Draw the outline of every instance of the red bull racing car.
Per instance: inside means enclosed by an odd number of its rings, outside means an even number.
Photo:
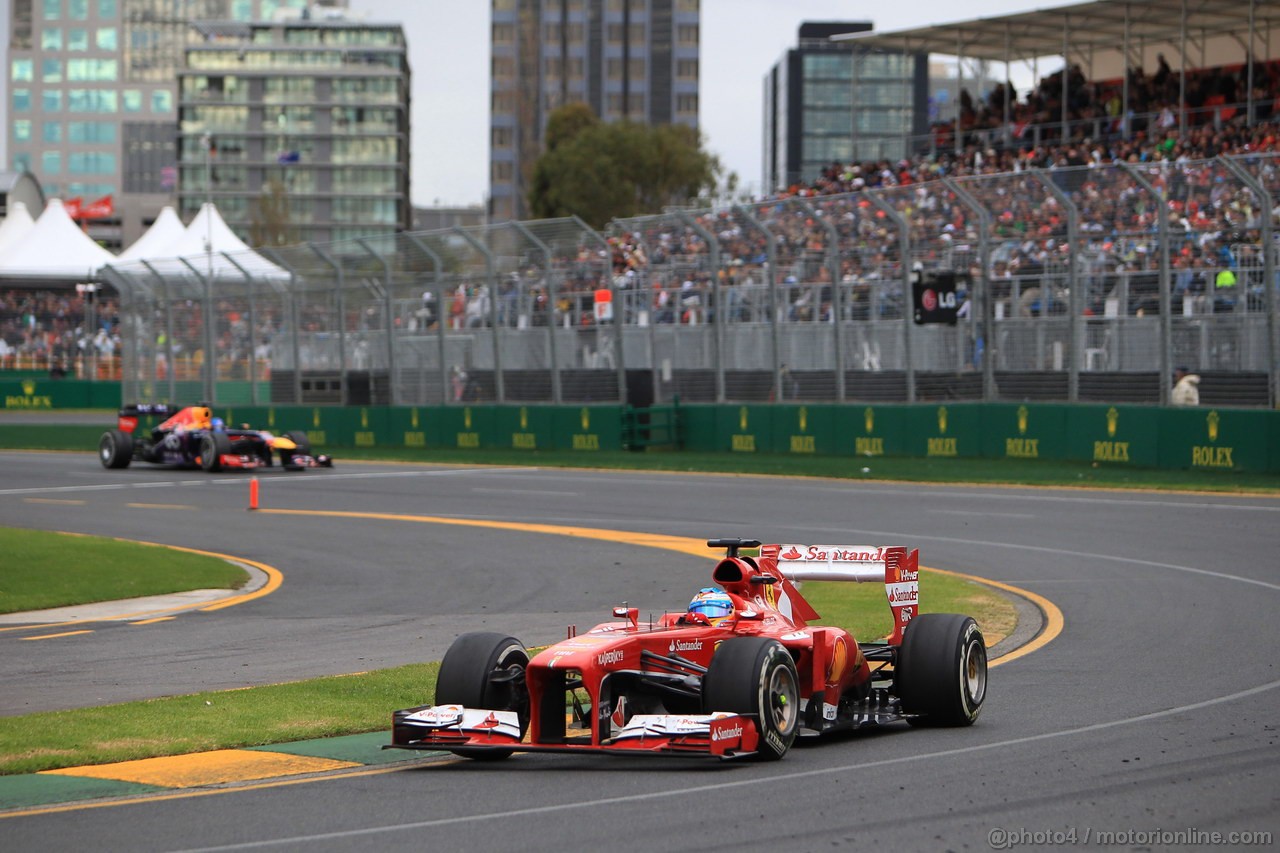
[[[332,467],[332,459],[326,455],[312,455],[309,439],[303,431],[292,431],[277,436],[270,432],[243,427],[229,429],[205,404],[183,407],[160,404],[141,404],[122,407],[119,411],[117,428],[104,432],[99,441],[99,458],[105,469],[127,468],[134,460],[190,468],[199,467],[212,472],[228,469],[255,469],[272,466],[276,455],[284,470],[300,470],[312,467]],[[157,416],[165,418],[147,433],[138,433],[139,418]]]
[[[764,544],[754,540],[715,539],[708,546],[728,550],[711,573],[716,586],[703,589],[685,611],[642,622],[637,607],[614,607],[614,619],[542,650],[532,657],[519,641],[502,633],[471,633],[460,636],[447,651],[439,671],[434,703],[393,712],[391,748],[449,751],[473,759],[502,759],[516,752],[546,751],[780,759],[798,738],[902,721],[915,726],[968,726],[979,717],[987,690],[987,650],[976,622],[966,615],[918,613],[918,551],[900,547]],[[887,641],[859,642],[843,628],[810,625],[819,616],[800,594],[797,581],[834,580],[883,583],[895,626]]]

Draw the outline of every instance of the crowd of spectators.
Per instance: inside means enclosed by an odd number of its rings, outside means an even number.
[[[1069,262],[1085,288],[1085,314],[1144,314],[1159,309],[1154,290],[1167,232],[1176,311],[1252,310],[1245,294],[1262,292],[1258,198],[1233,171],[1212,158],[1222,155],[1257,155],[1242,165],[1280,195],[1280,62],[1254,68],[1254,123],[1239,107],[1248,77],[1242,67],[1187,73],[1185,117],[1177,112],[1183,81],[1162,61],[1153,74],[1129,73],[1130,116],[1120,116],[1116,94],[1121,81],[1087,82],[1077,68],[1067,72],[1068,107],[1075,136],[1061,141],[1028,128],[1050,128],[1061,119],[1061,74],[1048,77],[1022,101],[1002,85],[980,104],[961,98],[962,141],[904,159],[832,164],[815,180],[750,203],[644,217],[618,224],[604,252],[590,239],[558,253],[549,269],[532,257],[496,281],[464,280],[428,289],[390,320],[400,331],[501,327],[592,326],[599,318],[656,324],[766,321],[821,322],[833,319],[835,288],[843,288],[844,320],[902,317],[902,264],[987,276],[1006,316],[1032,316],[1066,311]],[[68,372],[91,355],[110,362],[120,349],[119,303],[112,292],[9,289],[0,296],[0,369],[28,363]],[[291,315],[315,352],[302,353],[303,360],[338,359],[336,346],[323,353],[325,334],[339,328],[375,339],[389,320],[378,305],[348,305],[344,317],[324,298],[302,303],[290,316],[280,304],[260,305],[252,316],[244,299],[218,299],[213,339],[219,363],[267,362]],[[197,300],[153,318],[155,353],[201,362],[205,347],[203,305]],[[988,268],[980,269],[977,250],[983,225],[975,204],[990,214]],[[596,306],[597,292],[611,283],[621,299],[603,315]],[[901,222],[909,228],[911,256],[901,256]],[[345,357],[362,358],[358,344]]]
[[[72,373],[86,357],[93,356],[106,360],[112,359],[120,347],[118,301],[114,296],[73,289],[59,291],[8,289],[0,293],[0,369],[26,369],[47,370],[56,377]]]

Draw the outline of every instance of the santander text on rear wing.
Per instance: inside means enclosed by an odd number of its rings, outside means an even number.
[[[905,626],[918,612],[919,599],[918,582],[918,550],[896,546],[822,545],[775,544],[760,546],[762,569],[773,561],[779,573],[791,581],[832,581],[883,582],[894,619],[894,630],[890,638],[891,644],[900,644]]]

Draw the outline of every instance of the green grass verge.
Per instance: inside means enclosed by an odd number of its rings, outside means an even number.
[[[0,554],[4,555],[5,570],[0,574],[0,614],[202,589],[238,589],[250,579],[246,570],[217,558],[160,547],[90,536],[0,527]]]
[[[419,664],[355,675],[330,677],[249,689],[209,692],[139,702],[0,718],[0,775],[230,748],[273,744],[287,741],[389,729],[391,711],[427,702],[433,695],[438,664]]]
[[[569,467],[834,478],[869,481],[939,482],[1205,491],[1230,493],[1261,492],[1280,494],[1280,476],[1260,473],[1137,468],[1122,465],[1046,460],[814,456],[794,454],[745,454],[656,451],[644,452],[604,452],[358,448],[330,448],[338,464],[345,460],[377,460],[470,465]]]
[[[1247,492],[1280,494],[1280,475],[1231,471],[1158,469],[1116,464],[1046,460],[816,456],[789,454],[706,453],[659,451],[640,452],[606,451],[602,452],[323,447],[340,463],[345,460],[374,460],[471,465],[566,467],[826,477],[859,480],[877,480],[1183,490],[1231,493]],[[0,448],[62,450],[93,453],[105,426],[0,424]]]
[[[0,775],[13,774],[230,748],[276,744],[298,740],[387,730],[393,710],[432,701],[439,663],[425,663],[350,675],[327,677],[269,686],[212,692],[97,707],[0,718]],[[890,632],[891,621],[882,586],[808,582],[803,593],[823,616],[821,623],[845,627],[859,637],[873,640]],[[1015,618],[1009,600],[972,581],[925,572],[922,581],[922,612],[962,612],[974,615],[991,644],[1012,629]]]

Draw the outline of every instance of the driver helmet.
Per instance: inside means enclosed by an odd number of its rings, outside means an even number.
[[[215,417],[211,421],[211,429],[215,432],[223,432],[225,429],[225,423],[223,419]]]
[[[708,587],[700,590],[691,601],[688,608],[688,613],[699,613],[707,617],[712,624],[716,624],[732,615],[734,609],[732,600],[728,594],[718,587]]]

